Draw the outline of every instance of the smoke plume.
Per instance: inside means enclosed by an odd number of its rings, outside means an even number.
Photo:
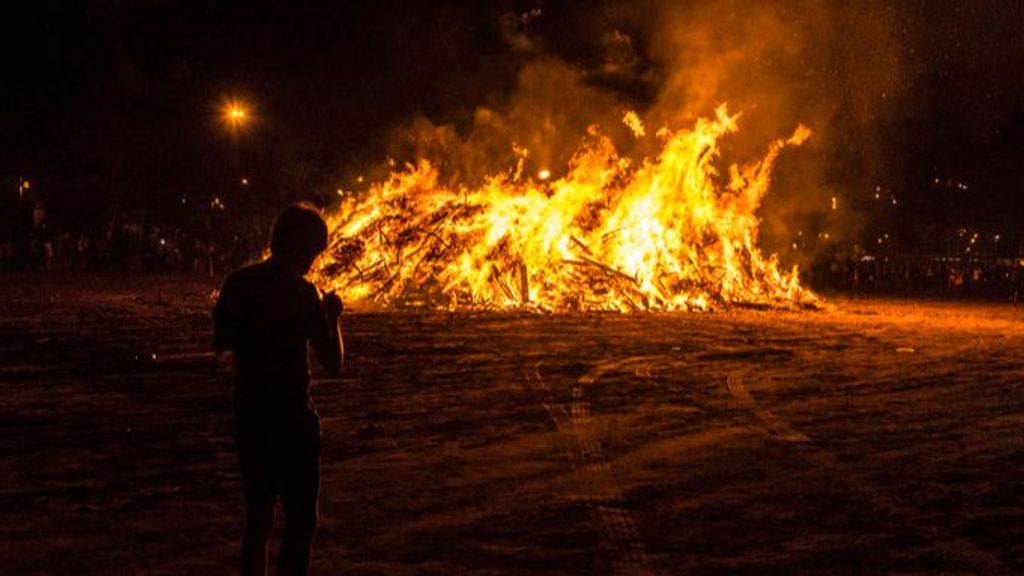
[[[799,123],[808,126],[814,135],[802,148],[786,152],[778,166],[775,184],[762,210],[762,246],[789,261],[806,264],[816,250],[838,240],[854,237],[869,217],[864,191],[873,190],[887,168],[885,120],[907,103],[908,52],[900,37],[908,25],[908,16],[891,5],[876,3],[828,3],[806,0],[758,3],[733,0],[688,2],[589,3],[581,7],[542,4],[496,16],[494,27],[515,63],[511,90],[474,104],[461,116],[418,116],[401,125],[389,150],[399,162],[425,156],[438,162],[446,178],[470,183],[514,166],[522,149],[527,149],[526,170],[562,172],[589,126],[596,125],[613,139],[622,154],[639,159],[657,150],[657,128],[686,128],[724,102],[741,115],[739,132],[725,141],[721,166],[758,160],[772,140],[789,135]],[[636,110],[648,129],[645,138],[635,139],[621,121],[625,110]]]

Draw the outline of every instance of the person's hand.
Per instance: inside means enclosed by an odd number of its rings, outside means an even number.
[[[324,295],[324,306],[327,317],[332,321],[336,320],[341,314],[343,310],[343,304],[341,298],[333,291]]]
[[[228,375],[232,374],[234,365],[233,360],[233,353],[229,350],[213,354],[217,362],[217,373],[222,376]]]

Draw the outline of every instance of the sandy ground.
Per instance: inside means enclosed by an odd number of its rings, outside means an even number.
[[[349,360],[340,382],[317,378],[315,393],[324,425],[322,520],[313,556],[317,574],[1024,574],[1024,308],[996,305],[841,300],[821,313],[738,311],[702,315],[584,316],[345,314]],[[6,574],[225,574],[234,569],[243,508],[231,437],[231,384],[207,351],[212,282],[185,278],[95,276],[0,276],[0,572]]]

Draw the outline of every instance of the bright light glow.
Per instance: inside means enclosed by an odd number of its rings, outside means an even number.
[[[538,172],[538,177],[541,181],[545,181],[549,179],[551,175],[550,171],[546,169],[543,169]]]
[[[223,113],[224,119],[232,129],[238,129],[247,123],[250,115],[246,105],[238,101],[231,100],[223,107]]]

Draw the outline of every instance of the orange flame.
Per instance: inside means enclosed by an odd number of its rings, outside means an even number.
[[[611,141],[592,127],[561,178],[524,179],[521,168],[492,176],[480,188],[442,186],[436,166],[424,159],[372,186],[364,197],[347,199],[328,219],[331,234],[330,247],[313,272],[323,287],[342,292],[349,300],[370,301],[387,306],[506,309],[527,307],[542,310],[706,310],[717,305],[740,304],[787,306],[814,304],[815,296],[800,285],[796,268],[782,272],[775,256],[764,258],[757,247],[758,209],[770,183],[772,164],[785,146],[801,144],[811,132],[799,125],[791,137],[773,142],[762,160],[745,166],[730,166],[727,186],[716,184],[719,139],[737,130],[736,119],[723,104],[712,119],[699,119],[691,131],[659,130],[663,145],[657,158],[636,164],[619,156]],[[627,114],[626,122],[637,135],[643,131],[636,114]]]

